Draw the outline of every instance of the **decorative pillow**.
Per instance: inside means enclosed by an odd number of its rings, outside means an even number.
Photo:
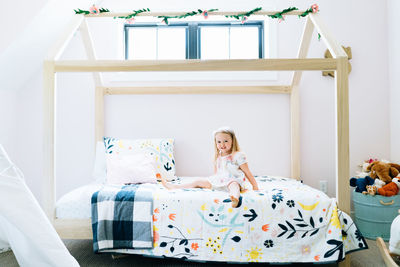
[[[153,164],[153,159],[148,155],[141,153],[134,154],[107,154],[107,183],[111,184],[144,183],[157,183],[156,177],[156,173]]]
[[[137,139],[133,140],[125,139],[120,139],[108,137],[104,137],[104,141],[105,149],[106,154],[130,154],[143,153],[153,158],[156,175],[157,178],[165,177],[166,180],[171,180],[175,178],[175,162],[173,154],[174,150],[174,139]]]

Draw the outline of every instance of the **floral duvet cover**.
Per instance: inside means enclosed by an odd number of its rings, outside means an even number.
[[[336,200],[329,197],[322,192],[289,178],[260,176],[256,178],[261,190],[257,191],[250,190],[242,194],[241,205],[237,208],[232,208],[228,193],[204,189],[191,189],[167,190],[160,185],[154,193],[153,212],[153,223],[154,247],[150,249],[121,249],[116,252],[189,259],[197,261],[286,263],[299,262],[335,262],[343,260],[346,253],[367,248],[367,244],[349,215],[337,209]],[[175,183],[188,182],[192,178],[179,178]]]

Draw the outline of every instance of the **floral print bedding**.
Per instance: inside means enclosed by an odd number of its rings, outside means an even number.
[[[242,194],[241,205],[237,208],[232,208],[228,193],[206,189],[191,189],[167,190],[160,185],[154,193],[153,214],[153,225],[154,245],[153,249],[145,249],[117,250],[117,252],[188,259],[196,261],[285,263],[300,262],[335,262],[343,260],[346,253],[367,248],[367,244],[349,215],[337,209],[336,200],[329,197],[322,192],[293,179],[267,176],[256,177],[260,190],[256,191],[250,190]],[[176,183],[189,182],[191,178],[179,178]]]

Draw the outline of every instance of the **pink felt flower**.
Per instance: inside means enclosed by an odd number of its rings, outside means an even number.
[[[208,11],[206,10],[204,10],[202,14],[205,19],[207,19],[209,15],[208,16]]]
[[[133,24],[135,19],[133,18],[135,17],[130,17],[132,18],[126,19],[126,23],[129,24]]]
[[[313,13],[317,13],[319,10],[319,8],[317,4],[313,4],[311,7]]]
[[[90,14],[99,14],[100,12],[98,8],[94,5],[92,6],[91,6],[89,10]]]
[[[282,18],[281,18],[277,21],[280,23],[283,21],[285,21],[286,16],[284,15],[283,14]]]
[[[241,23],[244,24],[248,19],[248,17],[247,16],[243,16],[241,20]]]

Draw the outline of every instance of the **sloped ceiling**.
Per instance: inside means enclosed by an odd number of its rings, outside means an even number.
[[[42,66],[43,61],[47,53],[52,46],[63,32],[74,15],[74,9],[80,8],[87,11],[91,5],[95,4],[99,7],[104,7],[114,11],[122,11],[133,10],[147,7],[153,10],[164,10],[168,11],[173,10],[190,10],[194,8],[219,8],[228,7],[225,9],[234,10],[239,8],[252,7],[256,5],[260,5],[264,2],[260,0],[253,0],[244,2],[240,0],[221,1],[217,2],[210,0],[195,0],[191,1],[173,0],[168,1],[152,0],[141,0],[130,2],[123,0],[105,0],[101,1],[75,0],[47,0],[42,0],[43,8],[37,14],[32,21],[27,21],[23,31],[14,40],[0,55],[0,90],[17,90],[23,86]],[[27,0],[18,0],[21,2],[31,3]],[[269,5],[277,0],[271,0],[268,4]],[[14,19],[20,19],[15,16]]]
[[[15,39],[3,52],[0,56],[0,90],[16,90],[22,87],[27,81],[38,69],[42,67],[43,60],[50,49],[74,15],[73,9],[79,8],[87,10],[94,1],[82,0],[72,0],[68,1],[56,0],[49,0],[31,21],[27,21],[24,28]],[[16,16],[13,19],[21,19]],[[13,23],[10,20],[10,25]]]

